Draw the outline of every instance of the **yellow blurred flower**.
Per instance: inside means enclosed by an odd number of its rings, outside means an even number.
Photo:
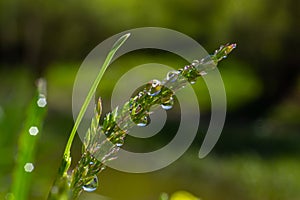
[[[201,199],[196,197],[188,192],[184,191],[177,191],[179,192],[175,192],[174,195],[173,193],[170,199],[171,200],[201,200]]]

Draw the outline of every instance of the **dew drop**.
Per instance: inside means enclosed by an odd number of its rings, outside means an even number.
[[[136,126],[143,127],[147,126],[147,124],[143,122],[141,122],[136,124],[138,125]]]
[[[164,110],[168,110],[172,108],[172,105],[166,105],[162,104],[161,106]]]
[[[107,137],[111,136],[110,135],[110,132],[108,131],[107,131],[103,134]]]
[[[148,84],[147,89],[148,87],[148,95],[153,96],[155,96],[160,93],[162,87],[161,82],[155,79],[153,80],[149,83]]]
[[[196,67],[200,64],[199,60],[195,60],[190,64],[195,67]]]
[[[92,192],[96,190],[98,186],[98,178],[95,174],[94,177],[87,183],[83,186],[82,187],[84,191],[88,192]]]
[[[161,103],[161,107],[165,110],[170,110],[173,106],[174,105],[162,104]]]
[[[34,165],[31,163],[27,163],[24,165],[24,169],[25,171],[30,173],[31,172],[34,170]]]
[[[167,76],[167,80],[171,82],[175,82],[177,80],[179,73],[178,71],[171,71],[169,72],[168,72]]]
[[[47,105],[47,101],[45,97],[46,96],[42,96],[37,100],[37,104],[38,106],[43,108],[44,107]]]
[[[38,128],[35,126],[31,126],[29,129],[29,134],[33,136],[36,136],[39,132]]]
[[[185,71],[189,70],[191,67],[192,66],[186,65],[184,68]]]
[[[123,146],[123,143],[119,142],[121,143],[116,143],[116,146],[119,147]]]
[[[155,79],[153,80],[152,81],[152,87],[154,87],[154,88],[159,86],[161,84],[160,81],[159,81]]]
[[[162,103],[161,106],[164,110],[168,110],[172,108],[174,103],[173,97],[170,97],[169,100]]]
[[[138,125],[136,126],[143,127],[144,127],[148,125],[149,123],[150,125],[151,120],[149,116],[143,116],[140,120],[140,121],[136,123]]]
[[[119,147],[123,146],[124,142],[124,139],[122,138],[118,138],[115,143],[116,146]]]
[[[144,93],[140,91],[137,96],[139,97],[137,98],[142,98],[144,94]]]

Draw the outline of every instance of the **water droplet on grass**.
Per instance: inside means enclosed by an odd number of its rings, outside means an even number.
[[[160,93],[162,87],[161,82],[155,79],[153,80],[149,83],[148,84],[147,86],[148,92],[147,91],[148,95],[153,96],[155,96]]]
[[[192,60],[194,61],[190,64],[195,67],[196,67],[200,64],[199,60]]]
[[[116,143],[117,148],[118,147],[120,147],[124,144],[122,143]]]
[[[174,100],[172,96],[167,100],[165,100],[165,101],[161,103],[161,107],[165,110],[168,110],[172,108],[174,103]]]
[[[168,110],[172,108],[172,105],[166,105],[162,104],[161,106],[164,110]]]
[[[161,107],[165,110],[169,110],[173,107],[174,101],[174,100],[172,96],[166,101],[162,102]]]
[[[24,165],[24,169],[25,171],[30,173],[31,172],[34,170],[34,165],[31,163],[27,163]]]
[[[38,128],[35,126],[31,126],[29,129],[29,134],[33,136],[36,136],[39,132]]]
[[[161,104],[161,106],[164,110],[168,110],[172,108],[173,106],[173,102],[172,104],[170,103],[166,104]]]
[[[150,125],[151,120],[149,116],[145,116],[141,117],[141,118],[139,122],[137,122],[137,126],[142,127],[144,127],[148,125],[149,123]]]
[[[96,190],[98,186],[98,178],[95,174],[94,177],[86,184],[82,187],[84,191],[88,192],[92,192]]]
[[[169,73],[168,71],[167,77],[167,81],[174,82],[177,80],[179,72],[177,71],[170,71]]]
[[[47,101],[45,97],[46,96],[42,96],[37,100],[37,104],[38,106],[43,108],[44,107],[47,105]]]

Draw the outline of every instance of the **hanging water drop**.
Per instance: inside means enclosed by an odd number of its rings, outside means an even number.
[[[141,118],[136,124],[138,125],[136,126],[143,127],[147,126],[150,122],[151,120],[149,116],[145,116],[141,117]]]
[[[200,64],[199,60],[192,60],[194,61],[190,64],[194,67],[196,67]]]
[[[142,98],[144,95],[144,93],[140,91],[137,96],[138,98]]]
[[[179,73],[178,71],[170,71],[169,73],[168,71],[167,77],[167,81],[174,82],[177,80]]]
[[[168,110],[172,108],[174,103],[173,97],[171,96],[168,100],[163,102],[161,105],[161,106],[164,110]]]
[[[124,142],[123,139],[118,139],[115,144],[116,144],[117,147],[119,147],[123,146]]]
[[[111,132],[107,131],[103,134],[107,137],[109,137],[111,134]]]
[[[191,66],[189,65],[185,65],[187,66],[184,66],[183,70],[185,71],[189,71],[191,68]]]
[[[124,144],[122,143],[116,143],[117,148],[118,147],[120,147]]]
[[[94,177],[87,183],[82,187],[84,191],[88,192],[92,192],[96,190],[98,186],[98,178],[95,174]]]
[[[170,110],[173,106],[172,105],[162,104],[161,107],[165,110]]]
[[[160,93],[160,92],[162,88],[161,82],[157,80],[153,79],[155,80],[153,80],[147,84],[147,87],[146,85],[148,95],[153,96],[155,96]]]

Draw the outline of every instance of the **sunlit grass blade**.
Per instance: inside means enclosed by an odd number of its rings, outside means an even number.
[[[43,123],[46,112],[47,103],[46,96],[46,81],[43,79],[39,79],[37,82],[37,91],[29,106],[27,111],[27,115],[22,131],[21,131],[18,143],[18,150],[16,160],[16,164],[15,169],[13,175],[13,181],[11,190],[12,194],[12,198],[18,200],[28,199],[28,192],[30,188],[30,182],[34,168],[34,156],[36,149],[36,144],[39,139],[42,128]]]
[[[58,176],[55,181],[49,194],[48,199],[66,199],[71,198],[68,196],[72,196],[71,191],[69,187],[68,182],[71,178],[68,176],[67,172],[71,164],[71,159],[70,152],[73,141],[80,123],[94,94],[95,94],[97,88],[106,70],[118,49],[123,45],[130,35],[130,33],[127,33],[119,38],[114,44],[106,57],[104,62],[100,70],[87,95],[76,119],[73,127],[67,142],[63,156],[62,162],[59,169]],[[101,110],[101,104],[99,108]],[[102,112],[99,112],[99,116],[100,114]]]
[[[64,152],[62,166],[60,170],[60,174],[61,176],[65,176],[71,162],[70,152],[71,146],[77,130],[82,119],[92,98],[96,91],[98,85],[99,85],[100,81],[111,61],[113,57],[117,51],[124,43],[129,37],[131,33],[127,33],[119,38],[114,44],[108,54],[101,68],[101,69],[92,85],[84,102],[75,121],[74,125],[71,132]]]

